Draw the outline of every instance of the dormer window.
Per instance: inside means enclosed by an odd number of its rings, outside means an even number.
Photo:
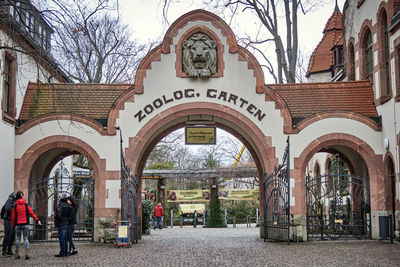
[[[341,66],[343,66],[343,48],[342,46],[338,46],[334,48],[334,67]]]
[[[8,14],[12,26],[28,34],[24,36],[28,41],[32,41],[36,45],[47,51],[50,50],[50,38],[52,31],[51,27],[45,22],[40,13],[29,1],[15,1],[9,1],[8,5],[4,9]]]

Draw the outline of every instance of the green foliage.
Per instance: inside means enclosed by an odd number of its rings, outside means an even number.
[[[142,200],[142,233],[146,235],[150,234],[150,226],[151,216],[153,208],[152,205],[152,201],[144,200]]]
[[[202,167],[205,168],[214,168],[219,166],[220,165],[219,162],[215,159],[213,154],[211,153],[209,153],[205,158],[203,164],[202,162]]]
[[[175,165],[175,163],[174,161],[171,161],[167,162],[160,162],[154,163],[148,166],[146,169],[153,169],[160,170],[169,169],[173,169]]]
[[[254,217],[256,213],[256,209],[258,208],[258,203],[255,203],[251,201],[247,201],[244,200],[240,201],[234,201],[229,205],[225,205],[226,210],[227,208],[228,218],[228,223],[232,223],[232,219],[234,215],[236,218],[236,223],[246,222],[248,216]]]
[[[222,227],[226,227],[228,226],[224,224],[224,218],[223,213],[221,208],[221,204],[218,198],[217,198],[215,202],[210,206],[210,213],[208,218],[207,219],[206,223],[206,227],[213,228]]]

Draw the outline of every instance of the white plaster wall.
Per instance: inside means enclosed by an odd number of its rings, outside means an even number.
[[[0,134],[1,138],[0,147],[0,169],[1,173],[0,178],[0,203],[3,203],[11,192],[14,190],[14,166],[15,134],[14,125],[6,122],[0,119]],[[50,76],[48,72],[41,67],[37,68],[37,65],[33,59],[29,56],[20,52],[16,52],[17,56],[16,60],[17,64],[16,87],[16,118],[18,118],[29,81],[34,82],[39,81],[47,81],[47,77]],[[16,46],[21,49],[18,45],[13,42],[3,31],[0,31],[0,38],[2,45],[11,47]],[[4,56],[4,49],[0,50],[1,72],[3,71],[4,66],[3,62]],[[3,94],[3,77],[0,78],[0,97],[2,102]]]
[[[319,73],[311,74],[308,79],[308,82],[312,83],[321,82],[328,82],[332,79],[332,75],[331,72],[327,71],[329,72],[325,72]]]
[[[383,154],[382,141],[382,133],[374,131],[373,129],[366,125],[360,122],[354,120],[342,118],[329,118],[327,119],[321,120],[311,124],[300,132],[299,134],[291,136],[291,166],[295,166],[293,161],[294,157],[299,157],[306,147],[308,145],[314,140],[322,136],[332,133],[343,133],[352,135],[362,140],[368,144],[373,149],[376,154]]]
[[[16,135],[16,141],[15,158],[20,159],[29,147],[38,141],[46,137],[60,135],[66,135],[78,138],[93,148],[98,153],[100,158],[107,159],[106,166],[107,170],[120,170],[120,156],[119,135],[111,136],[103,136],[93,129],[88,126],[77,122],[66,120],[59,120],[57,121],[49,121],[33,127],[21,135]]]
[[[391,126],[386,127],[393,127],[393,132],[390,136],[390,145],[389,149],[394,157],[395,161],[395,170],[398,175],[400,171],[399,147],[397,143],[397,136],[400,132],[400,102],[389,101],[391,103],[386,103],[381,107],[383,113],[388,115],[384,117],[391,116],[388,114],[393,114],[393,121],[383,122],[385,129],[388,122]],[[391,85],[392,95],[396,96],[397,91],[396,84],[396,78],[400,77],[400,73],[395,73],[395,59],[393,58],[390,63],[391,65],[391,78],[392,76]],[[390,48],[391,53],[394,52],[394,40],[400,37],[400,30],[396,30],[398,31],[392,33],[390,37]],[[397,187],[396,191],[397,195],[397,199],[400,200],[400,181],[397,179]]]
[[[0,136],[1,138],[0,147],[0,204],[3,205],[6,200],[11,192],[13,192],[14,188],[14,156],[13,158],[14,152],[14,128],[10,125],[2,120],[0,120]]]
[[[347,20],[345,22],[346,31],[345,34],[345,40],[349,40],[352,36],[357,44],[358,40],[358,33],[360,32],[362,24],[366,18],[372,21],[372,25],[376,24],[377,20],[376,14],[378,9],[381,2],[387,2],[387,0],[379,1],[375,0],[371,0],[365,1],[358,9],[357,6],[358,1],[348,0],[349,6],[346,12],[346,16]],[[373,42],[376,43],[376,37],[374,34],[373,38]]]

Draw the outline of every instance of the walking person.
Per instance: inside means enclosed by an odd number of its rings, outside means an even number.
[[[157,224],[160,230],[162,229],[162,216],[164,216],[164,212],[162,207],[161,204],[162,203],[158,203],[153,212],[154,218],[155,216],[154,229],[158,228],[157,227]]]
[[[15,227],[16,236],[15,253],[15,259],[20,259],[19,250],[21,239],[21,234],[23,234],[25,250],[26,253],[25,258],[26,260],[30,258],[29,255],[29,239],[28,241],[29,235],[29,215],[40,225],[42,224],[28,203],[23,199],[24,195],[20,190],[16,194],[16,201],[13,207],[11,217],[11,221],[12,227]]]
[[[67,232],[68,230],[69,220],[71,216],[72,208],[68,205],[67,201],[67,197],[66,195],[62,195],[62,196],[56,210],[55,225],[58,230],[58,237],[60,245],[60,250],[59,254],[55,255],[55,257],[64,257],[69,256],[67,251],[68,247]]]
[[[69,196],[67,199],[68,206],[69,204],[71,208],[72,209],[70,218],[69,219],[69,223],[67,233],[67,238],[69,246],[68,251],[71,255],[74,255],[78,253],[78,252],[75,247],[73,240],[73,235],[76,228],[77,224],[76,216],[77,210],[76,200],[74,196]]]
[[[4,235],[3,244],[2,255],[5,256],[13,256],[12,247],[15,237],[15,231],[13,226],[12,228],[11,219],[12,211],[16,200],[16,196],[14,192],[9,195],[9,196],[3,208],[2,209],[1,217],[4,221]]]
[[[193,217],[193,227],[196,228],[197,228],[197,216],[198,218],[197,210],[194,210]]]

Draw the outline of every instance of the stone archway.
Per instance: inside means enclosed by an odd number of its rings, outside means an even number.
[[[293,193],[295,199],[306,199],[306,186],[305,182],[306,168],[308,162],[315,153],[325,150],[331,147],[342,147],[350,149],[361,157],[364,162],[369,178],[372,220],[372,238],[377,238],[378,234],[377,228],[378,226],[378,222],[373,213],[384,210],[383,203],[383,199],[385,196],[384,189],[382,185],[384,178],[380,170],[382,169],[382,155],[377,155],[369,145],[359,138],[349,134],[328,134],[320,137],[309,144],[308,144],[299,157],[294,159],[294,170],[290,176],[295,177],[295,189]],[[306,213],[306,207],[305,202],[299,201],[300,203],[296,202],[296,207],[292,210],[294,215],[298,217],[302,225],[306,225],[305,215]],[[306,238],[306,229],[303,228],[303,238]]]
[[[275,154],[275,149],[272,145],[271,137],[264,136],[259,128],[251,121],[237,111],[227,107],[211,103],[202,103],[198,103],[184,104],[175,106],[156,116],[145,125],[142,128],[136,136],[129,139],[129,147],[125,149],[127,162],[138,175],[140,189],[141,183],[141,174],[148,156],[156,144],[165,136],[169,133],[186,125],[187,118],[198,115],[209,116],[213,118],[214,125],[230,133],[240,140],[248,149],[255,160],[259,175],[260,196],[262,195],[262,178],[264,172],[271,172],[278,160]],[[260,208],[263,204],[263,198],[260,197]],[[141,205],[139,205],[139,217],[141,213]]]

